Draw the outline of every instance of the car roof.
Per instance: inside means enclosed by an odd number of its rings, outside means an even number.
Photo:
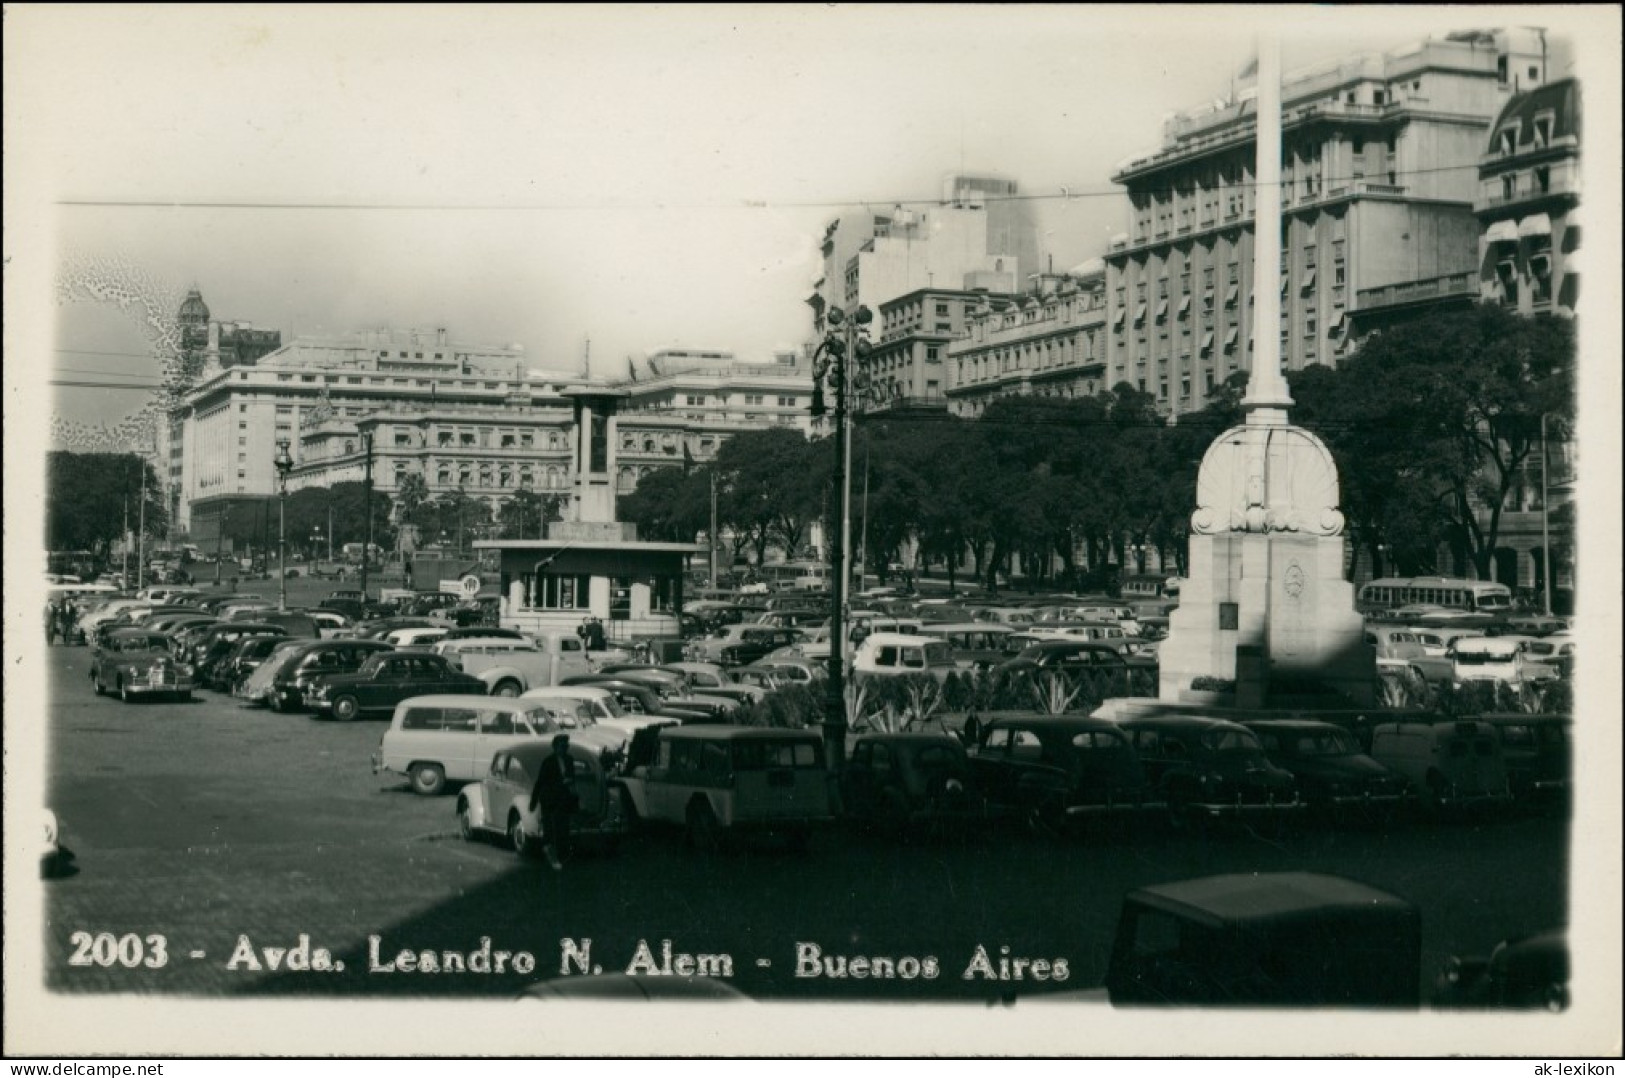
[[[1240,719],[1242,725],[1253,729],[1262,728],[1273,731],[1310,732],[1318,733],[1328,730],[1345,730],[1345,728],[1332,723],[1303,719],[1257,718]]]
[[[923,635],[883,632],[871,633],[864,639],[863,646],[878,646],[882,645],[901,646],[923,646],[934,643],[939,644],[943,642],[937,637]]]
[[[961,632],[987,632],[999,635],[1013,635],[1017,630],[1010,626],[999,623],[970,621],[958,622],[942,622],[922,621],[919,636],[935,636],[942,633]]]
[[[1282,920],[1335,908],[1350,912],[1386,911],[1397,915],[1416,916],[1415,907],[1404,899],[1356,881],[1331,875],[1305,872],[1226,874],[1145,887],[1131,893],[1130,900],[1216,925],[1228,922]]]
[[[772,740],[789,738],[793,739],[822,741],[822,735],[816,731],[804,729],[703,725],[662,727],[661,737],[704,740]]]
[[[1159,726],[1193,730],[1201,730],[1221,728],[1244,728],[1239,723],[1229,720],[1197,715],[1181,714],[1162,714],[1130,716],[1117,721],[1116,725],[1127,727],[1142,726],[1146,727]]]
[[[985,730],[999,726],[1018,725],[1031,727],[1078,731],[1089,730],[1121,730],[1118,722],[1081,715],[1053,715],[1035,713],[1028,715],[1002,715],[988,720],[985,724]]]
[[[497,710],[515,713],[533,710],[535,703],[527,706],[522,697],[509,697],[468,694],[449,694],[441,693],[410,697],[396,705],[397,707],[414,706],[466,707],[475,706],[488,710]]]
[[[518,699],[580,699],[584,698],[603,699],[614,695],[613,691],[603,687],[601,683],[575,683],[563,685],[545,686],[533,688],[522,694]]]
[[[547,736],[539,737],[506,747],[497,751],[527,762],[552,755],[552,737],[563,735],[569,738],[573,747],[580,747],[588,750],[608,748],[618,748],[626,742],[625,731],[610,729],[599,729],[593,726],[578,726]]]
[[[948,734],[923,731],[866,733],[855,738],[855,743],[924,744],[946,744],[959,748],[963,747],[958,738]]]

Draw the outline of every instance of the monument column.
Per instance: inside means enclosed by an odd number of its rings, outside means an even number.
[[[1170,702],[1211,701],[1218,692],[1222,704],[1257,707],[1289,682],[1319,683],[1364,706],[1375,698],[1376,677],[1373,651],[1364,643],[1363,621],[1354,611],[1353,586],[1343,579],[1343,520],[1336,463],[1316,435],[1291,425],[1287,414],[1292,402],[1282,368],[1280,350],[1281,147],[1279,42],[1269,37],[1260,39],[1256,104],[1257,185],[1254,226],[1253,359],[1243,407],[1245,423],[1221,434],[1207,451],[1200,466],[1190,542],[1190,573],[1159,654],[1159,699]]]

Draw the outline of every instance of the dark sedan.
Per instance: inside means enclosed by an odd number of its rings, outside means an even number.
[[[353,673],[358,670],[373,656],[393,650],[390,645],[382,641],[339,638],[305,644],[300,654],[278,670],[265,690],[261,700],[274,711],[285,711],[300,708],[311,685],[317,678],[329,675]]]
[[[622,678],[591,674],[570,676],[561,680],[560,686],[585,685],[610,690],[627,713],[671,717],[686,722],[728,722],[731,708],[725,707],[723,701],[711,702],[678,697],[666,698],[650,685]]]
[[[1259,739],[1252,731],[1234,722],[1186,714],[1167,714],[1127,718],[1116,724],[1129,738],[1145,771],[1147,782],[1168,805],[1169,819],[1175,826],[1219,819],[1279,819],[1302,808],[1294,775],[1270,762]]]
[[[864,734],[855,740],[841,778],[842,808],[847,817],[857,823],[896,837],[916,828],[957,829],[973,825],[986,816],[986,801],[978,792],[964,747],[952,736],[925,733]]]
[[[1257,720],[1244,723],[1257,735],[1269,760],[1294,776],[1302,799],[1311,810],[1327,816],[1392,816],[1413,799],[1405,779],[1364,753],[1350,732],[1328,723],[1303,720]]]
[[[368,658],[355,673],[322,676],[313,680],[303,702],[306,708],[341,721],[351,721],[368,712],[392,712],[396,705],[410,697],[440,694],[485,695],[488,688],[484,681],[455,669],[441,655],[390,651]]]
[[[213,683],[216,667],[225,660],[239,640],[249,636],[264,635],[283,637],[290,635],[284,627],[265,623],[249,622],[222,622],[206,631],[197,642],[195,665],[199,681],[205,685]]]
[[[127,703],[141,695],[171,695],[183,700],[191,699],[193,684],[191,667],[177,661],[172,652],[173,642],[166,635],[136,628],[126,628],[110,633],[92,655],[90,675],[97,694],[116,693]]]
[[[1040,830],[1057,832],[1071,823],[1106,816],[1136,814],[1161,804],[1149,784],[1128,738],[1115,722],[1079,716],[1020,715],[995,718],[981,729],[978,741],[969,749],[969,759],[979,786],[995,808],[1022,816]]]

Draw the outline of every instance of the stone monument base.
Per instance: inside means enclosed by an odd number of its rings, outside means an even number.
[[[1374,702],[1377,684],[1374,650],[1364,642],[1364,622],[1354,610],[1353,586],[1342,577],[1344,550],[1342,536],[1239,532],[1230,534],[1195,534],[1190,537],[1190,572],[1182,587],[1179,607],[1171,614],[1169,635],[1159,649],[1159,700],[1197,702],[1211,698],[1212,685],[1199,689],[1193,684],[1199,677],[1234,684],[1234,703],[1244,707],[1266,704],[1269,685],[1324,686],[1363,706]]]

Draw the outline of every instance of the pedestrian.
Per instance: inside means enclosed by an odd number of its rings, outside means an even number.
[[[606,637],[602,622],[594,616],[588,618],[585,626],[587,637],[586,647],[590,651],[603,651],[606,645]]]
[[[58,627],[58,615],[55,601],[48,600],[45,609],[45,616],[47,640],[48,646],[54,646]]]
[[[539,812],[542,825],[542,837],[544,852],[551,867],[559,871],[570,852],[570,819],[579,802],[573,787],[574,772],[568,735],[560,733],[551,740],[552,754],[542,761],[530,800],[531,811]]]

